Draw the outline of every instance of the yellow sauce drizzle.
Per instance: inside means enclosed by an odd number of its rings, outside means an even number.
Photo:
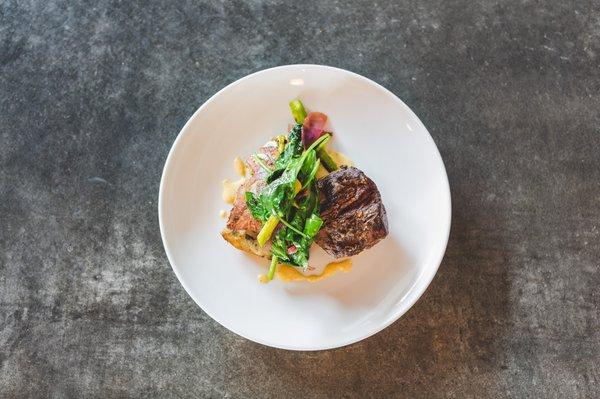
[[[327,151],[331,157],[338,166],[353,166],[353,162],[345,155],[341,153],[334,150],[328,149]]]
[[[236,181],[232,181],[228,179],[223,180],[222,187],[222,197],[224,201],[228,204],[233,204],[235,200],[238,188],[244,182],[244,178],[240,178],[240,179]]]
[[[333,262],[326,265],[322,274],[318,275],[312,275],[306,276],[300,273],[295,267],[282,264],[278,266],[277,273],[278,278],[285,282],[300,281],[315,282],[323,280],[330,277],[338,272],[349,272],[352,267],[352,259],[346,259],[338,262]]]
[[[246,173],[246,168],[244,163],[241,159],[240,157],[236,157],[233,162],[234,169],[239,176],[241,177],[245,177]]]
[[[238,189],[243,183],[245,179],[246,171],[246,167],[244,161],[240,157],[236,157],[233,162],[233,167],[235,171],[241,178],[236,181],[232,181],[228,179],[223,180],[222,187],[222,199],[228,204],[233,204],[235,200]],[[223,217],[222,213],[220,217]]]

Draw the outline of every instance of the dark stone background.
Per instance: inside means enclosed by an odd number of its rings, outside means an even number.
[[[600,370],[600,4],[594,1],[490,1],[486,0],[338,1],[247,1],[50,1],[0,1],[0,398],[9,397],[311,397],[456,397],[537,397],[556,398],[599,397]],[[453,225],[447,253],[436,277],[421,300],[392,327],[360,343],[332,351],[299,353],[267,348],[233,335],[204,314],[185,293],[169,266],[161,244],[157,219],[158,186],[163,162],[176,135],[192,112],[222,86],[255,70],[290,63],[319,63],[350,69],[383,84],[405,101],[428,127],[446,163],[453,197]]]

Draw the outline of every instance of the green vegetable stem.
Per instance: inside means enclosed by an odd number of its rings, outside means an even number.
[[[307,113],[301,101],[297,99],[290,101],[289,106],[292,114],[296,122],[296,123],[301,124],[303,123],[307,115]]]
[[[268,280],[272,280],[274,276],[276,269],[277,263],[278,265],[278,260],[277,256],[273,255],[272,256],[270,267],[267,276]]]
[[[263,247],[269,239],[277,226],[279,222],[279,218],[277,216],[271,215],[267,221],[263,226],[260,231],[257,237],[257,240],[260,247]]]
[[[316,149],[316,152],[323,165],[328,172],[332,172],[338,169],[337,165],[326,150],[326,142],[323,142],[325,143],[321,143]]]

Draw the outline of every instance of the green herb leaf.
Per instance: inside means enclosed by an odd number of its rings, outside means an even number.
[[[269,184],[280,176],[293,159],[300,157],[303,149],[301,139],[302,124],[296,124],[291,130],[288,136],[288,142],[283,151],[275,162],[275,168],[266,180]]]
[[[314,238],[319,231],[322,225],[323,225],[323,221],[318,215],[313,213],[306,221],[304,229],[304,234],[310,239]]]
[[[299,172],[298,176],[298,180],[304,185],[311,173],[317,160],[317,156],[315,150],[310,150],[312,151],[308,151],[302,166]]]
[[[287,253],[287,248],[285,240],[285,229],[280,229],[273,239],[271,248],[273,256],[277,256],[279,260],[283,263],[291,263]]]
[[[251,213],[254,218],[263,222],[265,222],[270,216],[269,210],[263,206],[263,205],[255,195],[251,192],[246,192],[245,197],[247,206]]]

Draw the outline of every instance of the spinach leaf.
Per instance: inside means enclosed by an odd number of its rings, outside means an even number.
[[[315,213],[313,213],[306,221],[304,229],[304,233],[309,237],[308,239],[310,240],[315,239],[314,238],[319,231],[321,227],[323,224],[323,220]]]
[[[275,236],[272,241],[271,252],[272,250],[272,255],[276,256],[281,262],[286,263],[291,263],[287,251],[287,247],[285,237],[286,231],[285,233],[286,228],[281,228]]]
[[[251,192],[246,192],[245,197],[247,206],[251,213],[254,218],[263,222],[264,222],[268,219],[270,215],[269,211],[255,195]]]
[[[283,154],[278,159],[275,164],[276,169],[285,167],[291,159],[297,157],[301,155],[303,150],[301,139],[302,124],[296,123],[289,133],[288,138],[288,143],[285,148]]]
[[[305,268],[308,266],[309,250],[314,240],[323,223],[322,219],[318,215],[318,192],[316,188],[316,184],[312,184],[307,193],[297,200],[297,208],[292,208],[289,216],[290,224],[305,234],[301,235],[288,228],[284,228],[279,232],[278,237],[279,241],[277,245],[281,250],[285,250],[286,261],[290,264]],[[290,248],[295,250],[291,253],[287,253]]]
[[[283,153],[278,158],[275,163],[275,168],[271,174],[267,178],[267,183],[270,183],[279,177],[294,158],[300,157],[303,149],[301,139],[302,124],[297,123],[290,131],[288,137],[288,142],[284,149]]]
[[[310,175],[317,161],[316,151],[310,149],[307,153],[303,164],[298,174],[298,179],[306,186],[307,179]]]
[[[294,186],[298,176],[298,174],[304,162],[305,157],[303,156],[291,160],[287,167],[279,177],[267,185],[262,191],[260,195],[261,201],[266,208],[271,210],[280,217],[285,216],[290,207],[295,196]]]

